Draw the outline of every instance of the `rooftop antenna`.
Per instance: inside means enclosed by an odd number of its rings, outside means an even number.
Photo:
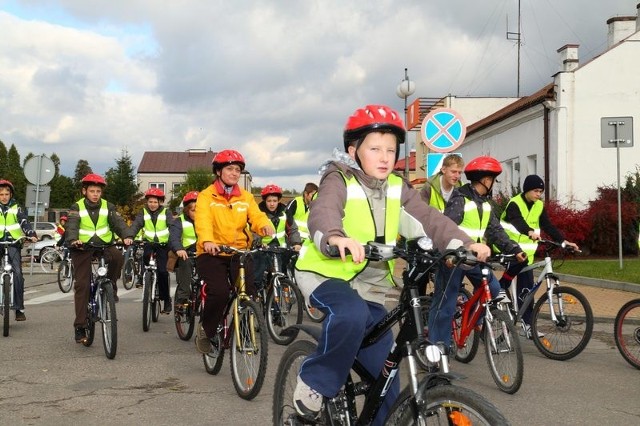
[[[506,38],[509,40],[515,40],[517,44],[517,97],[520,97],[520,60],[521,38],[521,0],[518,0],[518,15],[517,32],[509,32],[508,18],[507,14],[507,27]]]

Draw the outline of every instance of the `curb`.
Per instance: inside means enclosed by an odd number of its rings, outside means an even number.
[[[560,280],[568,283],[572,283],[596,287],[629,292],[636,293],[640,293],[640,285],[632,283],[599,279],[556,273]]]

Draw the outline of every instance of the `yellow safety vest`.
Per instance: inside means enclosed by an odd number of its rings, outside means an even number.
[[[296,211],[293,217],[296,223],[301,239],[309,239],[309,233],[307,221],[308,221],[309,212],[305,204],[303,196],[299,196],[294,199],[296,202]]]
[[[3,231],[1,235],[4,235],[5,231],[9,233],[13,240],[16,240],[21,237],[23,233],[17,218],[18,211],[18,207],[15,203],[14,205],[8,208],[5,214],[0,214],[0,228]]]
[[[101,200],[101,204],[97,223],[94,224],[85,205],[85,200],[84,198],[76,202],[78,206],[80,219],[79,228],[79,239],[84,243],[88,242],[93,236],[98,236],[104,243],[110,243],[113,239],[113,234],[109,226],[108,219],[108,206],[106,200]]]
[[[182,213],[179,217],[182,223],[182,237],[181,241],[184,248],[186,248],[196,243],[197,239],[194,226],[192,222],[188,221]]]
[[[169,231],[166,218],[166,208],[162,207],[158,213],[155,226],[153,222],[150,214],[146,208],[143,210],[144,226],[144,237],[147,241],[154,242],[156,236],[159,243],[167,243],[169,239]]]
[[[343,227],[347,235],[364,245],[376,239],[376,232],[374,220],[366,194],[360,183],[353,177],[349,179],[343,174],[347,190],[347,199],[344,208]],[[308,239],[303,243],[295,268],[302,271],[310,271],[329,278],[337,278],[350,281],[367,266],[368,261],[357,264],[353,263],[350,254],[345,262],[338,258],[329,258],[323,255],[313,242]],[[402,178],[393,174],[389,176],[386,194],[385,227],[385,244],[395,245],[398,233],[401,204]],[[389,273],[387,277],[390,286],[395,285],[391,276],[394,266],[394,261],[388,261]]]
[[[275,236],[266,236],[262,238],[263,244],[269,244],[273,239],[277,239],[279,247],[285,247],[286,245],[285,233],[287,216],[285,212],[279,218],[278,226],[277,226]]]
[[[513,203],[517,205],[524,220],[536,233],[540,234],[540,227],[539,222],[544,206],[542,200],[536,200],[530,211],[520,193],[510,200],[501,215],[501,224],[511,240],[516,241],[527,255],[529,263],[533,262],[534,256],[537,248],[537,244],[534,240],[530,239],[528,235],[522,234],[510,223],[505,221],[506,211],[510,204]]]
[[[465,197],[464,214],[462,222],[457,226],[462,230],[476,242],[482,242],[486,230],[489,222],[491,211],[491,205],[486,201],[482,203],[482,208],[483,214],[481,220],[479,215],[477,203],[476,202]]]

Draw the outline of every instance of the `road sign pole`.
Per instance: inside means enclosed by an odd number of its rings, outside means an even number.
[[[617,210],[618,220],[619,260],[619,267],[621,271],[623,268],[623,258],[622,239],[622,235],[621,202],[621,193],[620,170],[620,140],[618,137],[618,125],[624,125],[624,122],[616,121],[609,124],[614,126],[614,139],[616,147],[617,161]]]

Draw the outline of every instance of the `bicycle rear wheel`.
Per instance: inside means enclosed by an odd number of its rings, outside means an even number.
[[[73,287],[73,267],[72,262],[68,259],[64,259],[60,264],[58,268],[58,278],[57,280],[59,288],[63,293],[68,293]]]
[[[552,320],[548,295],[545,291],[533,308],[531,330],[532,339],[535,345],[542,354],[554,360],[567,360],[576,356],[586,347],[592,335],[594,322],[592,310],[588,301],[583,294],[574,288],[561,286],[553,288],[551,305],[558,321]]]
[[[268,351],[268,334],[262,312],[256,303],[250,300],[240,300],[238,304],[238,312],[234,320],[239,330],[238,335],[233,329],[230,348],[231,354],[231,373],[236,391],[241,398],[251,401],[259,392],[263,384],[267,367]]]
[[[507,393],[512,394],[518,391],[522,383],[523,377],[523,356],[521,346],[515,326],[509,315],[505,312],[494,308],[491,311],[493,317],[493,321],[489,322],[485,316],[484,325],[484,337],[486,358],[492,378],[500,390]],[[491,338],[491,331],[493,335],[493,341]]]
[[[192,337],[195,326],[195,309],[193,309],[193,300],[195,300],[195,294],[191,294],[190,298],[187,305],[183,306],[178,306],[177,291],[174,297],[174,320],[178,336],[181,340],[188,341]]]
[[[452,346],[454,350],[454,355],[455,359],[463,363],[469,363],[475,358],[479,345],[479,333],[473,328],[465,341],[463,346],[461,348],[456,344],[461,340],[460,333],[462,326],[462,314],[463,304],[467,302],[471,297],[471,293],[462,286],[459,291],[455,314],[454,315],[452,331]],[[467,309],[471,309],[470,305]]]
[[[622,306],[615,319],[614,328],[614,334],[616,345],[624,359],[635,368],[640,369],[640,299],[634,299]]]
[[[326,315],[324,312],[317,308],[310,306],[305,303],[304,307],[308,317],[312,321],[316,323],[320,323],[324,321]]]
[[[40,258],[40,265],[43,272],[48,273],[57,271],[60,263],[62,261],[62,257],[59,251],[54,247],[44,247],[40,252],[39,256]]]
[[[122,279],[123,285],[126,290],[130,290],[133,286],[136,278],[136,274],[133,256],[132,254],[130,257],[128,257],[123,266],[122,273]]]
[[[268,293],[266,303],[266,322],[269,333],[276,344],[283,345],[288,345],[297,337],[299,330],[296,330],[288,336],[281,336],[280,332],[291,325],[302,323],[303,309],[302,303],[304,303],[302,296],[296,286],[287,278],[282,278],[274,277],[273,281]]]
[[[224,358],[224,353],[225,349],[223,339],[222,329],[219,329],[215,336],[213,337],[212,342],[212,350],[208,353],[203,355],[203,362],[206,370],[208,374],[214,375],[218,374],[222,366]]]
[[[112,359],[115,357],[117,349],[117,321],[115,301],[112,284],[110,280],[103,280],[100,285],[100,288],[98,296],[99,316],[99,320],[102,326],[103,345],[105,353],[108,359]]]
[[[469,389],[464,388],[449,384],[439,384],[432,387],[423,386],[419,387],[420,399],[423,403],[418,406],[418,413],[416,413],[412,395],[408,387],[403,390],[388,415],[384,425],[394,425],[411,426],[416,424],[427,425],[509,425],[507,419],[499,412],[497,408],[480,395]]]
[[[153,302],[152,299],[152,279],[153,281],[152,273],[146,271],[143,276],[143,302],[142,321],[143,331],[147,332],[149,329],[152,315],[151,308]]]
[[[161,309],[160,304],[160,300],[158,294],[158,289],[157,276],[154,272],[153,276],[152,295],[153,295],[151,307],[152,320],[154,323],[158,321]]]
[[[301,364],[309,355],[315,351],[316,345],[309,341],[305,340],[301,340],[292,343],[281,357],[275,378],[273,396],[272,412],[274,425],[297,424],[298,415],[293,405],[293,396],[297,383],[297,379]]]
[[[2,300],[3,304],[2,308],[3,322],[3,336],[6,337],[9,335],[10,311],[11,299],[11,279],[10,275],[6,274],[3,278],[2,289]]]

